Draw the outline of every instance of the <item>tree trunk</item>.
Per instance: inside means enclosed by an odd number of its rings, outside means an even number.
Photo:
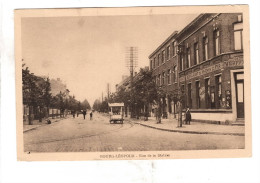
[[[29,106],[29,115],[28,119],[29,125],[32,125],[32,121],[31,110],[31,106]]]
[[[182,111],[183,107],[182,109],[183,105],[182,107],[182,102],[179,102],[179,126],[177,127],[182,127]]]
[[[42,108],[40,106],[39,111],[39,122],[42,122]]]
[[[160,98],[158,104],[157,118],[157,123],[161,123],[162,110],[161,112],[162,109],[161,108],[161,103]]]

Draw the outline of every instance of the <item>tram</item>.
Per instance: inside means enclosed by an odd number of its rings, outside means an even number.
[[[110,119],[110,123],[116,123],[118,122],[123,123],[124,119],[124,103],[109,103],[108,105],[110,109],[109,112]]]

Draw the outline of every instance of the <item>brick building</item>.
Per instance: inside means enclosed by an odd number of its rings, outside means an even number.
[[[243,122],[244,116],[244,72],[243,43],[243,18],[242,13],[220,13],[218,14],[201,14],[196,18],[182,30],[178,33],[169,37],[165,42],[150,55],[150,67],[154,72],[154,76],[157,82],[161,85],[170,93],[175,91],[179,88],[184,93],[184,107],[190,106],[193,120],[198,120],[227,122],[228,121],[233,122],[239,119]],[[172,68],[177,65],[178,75],[177,84],[172,85],[172,80],[169,76],[176,70]],[[170,59],[168,59],[168,49],[172,50],[171,54],[174,53],[172,43],[178,47],[176,56],[170,55]],[[172,103],[168,102],[166,97],[166,106],[165,110],[169,113],[171,113],[170,107]]]
[[[177,31],[174,31],[153,53],[149,56],[150,62],[150,68],[153,72],[153,78],[156,83],[157,86],[161,87],[161,89],[165,92],[165,96],[161,99],[162,105],[162,113],[164,117],[173,117],[175,116],[173,115],[177,113],[176,106],[176,102],[173,101],[173,95],[178,93],[177,92],[177,76],[178,78],[177,65],[178,62],[177,57],[177,42],[175,39],[177,35]],[[156,106],[153,106],[152,112],[152,116],[154,116],[156,112]]]

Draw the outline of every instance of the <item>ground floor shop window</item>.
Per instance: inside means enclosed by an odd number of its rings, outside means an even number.
[[[205,104],[207,105],[205,105],[207,109],[210,109],[211,108],[210,93],[210,78],[206,78],[205,81]]]
[[[169,97],[168,99],[168,112],[171,113],[172,113],[172,101]]]
[[[221,106],[222,102],[222,80],[221,75],[217,75],[219,76],[216,76],[216,97],[217,95],[216,102],[216,106],[217,108],[221,108],[222,104]]]
[[[197,108],[200,108],[200,82],[198,81],[197,80],[195,86],[196,84],[196,100]]]
[[[188,104],[189,108],[192,108],[192,98],[191,91],[192,93],[191,87],[191,83],[189,83],[188,86]]]

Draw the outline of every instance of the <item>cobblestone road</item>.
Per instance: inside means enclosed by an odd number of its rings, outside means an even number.
[[[189,134],[169,132],[144,127],[127,120],[122,124],[110,124],[108,117],[94,112],[94,119],[90,121],[88,117],[85,121],[82,116],[74,118],[68,118],[52,124],[43,126],[24,133],[24,148],[26,152],[78,152],[111,151],[156,151],[161,150],[165,151],[170,150],[192,150],[215,149],[231,149],[244,148],[245,136],[214,135],[198,134]]]

